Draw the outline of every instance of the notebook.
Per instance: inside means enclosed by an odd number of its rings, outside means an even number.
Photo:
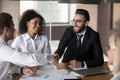
[[[75,72],[80,74],[84,76],[90,76],[102,74],[108,73],[107,72],[101,69],[97,68],[89,68],[87,69],[79,70],[75,70]]]

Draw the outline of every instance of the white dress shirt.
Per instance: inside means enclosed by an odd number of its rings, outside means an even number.
[[[12,65],[8,62],[10,62],[17,65],[24,66],[34,66],[43,65],[53,61],[54,59],[52,55],[50,54],[39,54],[35,52],[34,54],[31,54],[19,52],[16,50],[7,45],[7,44],[1,37],[0,39],[0,80],[5,80],[6,75],[10,69],[10,65]]]
[[[36,35],[34,39],[32,39],[28,33],[26,33],[21,35],[20,35],[16,37],[11,46],[17,50],[21,52],[27,52],[29,55],[32,51],[33,54],[35,52],[41,54],[47,54],[45,55],[50,54],[51,54],[51,51],[48,39],[46,35]],[[19,68],[21,67],[16,67],[16,69]],[[16,71],[15,69],[14,71]]]
[[[48,39],[47,40],[47,36],[43,35],[37,35],[36,34],[35,39],[33,39],[28,35],[30,34],[27,33],[23,34],[19,36],[16,37],[11,46],[21,52],[36,52],[42,54],[51,54],[51,51]]]

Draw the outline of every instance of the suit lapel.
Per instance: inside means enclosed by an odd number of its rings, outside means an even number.
[[[87,30],[84,36],[83,42],[81,48],[81,52],[89,39],[89,37],[90,33],[88,27]]]

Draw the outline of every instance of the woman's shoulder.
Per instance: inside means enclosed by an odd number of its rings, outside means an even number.
[[[38,35],[38,36],[40,39],[44,39],[47,40],[45,39],[49,40],[48,39],[47,35],[43,34],[42,35]]]
[[[23,40],[24,37],[25,39],[25,34],[21,34],[21,35],[16,36],[15,40]]]

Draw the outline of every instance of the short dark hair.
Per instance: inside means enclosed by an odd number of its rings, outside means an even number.
[[[43,29],[45,26],[45,21],[43,17],[34,10],[32,9],[28,9],[30,10],[26,10],[22,15],[19,23],[19,33],[22,34],[27,32],[27,27],[26,22],[31,20],[32,19],[37,17],[40,18],[40,22],[41,20],[40,25],[40,31],[38,32],[39,36],[41,33],[42,35]]]
[[[6,27],[10,28],[12,20],[12,18],[11,14],[5,12],[1,12],[3,13],[0,13],[0,36],[3,32],[3,29]]]
[[[90,21],[90,19],[89,12],[87,10],[83,9],[77,9],[75,13],[76,14],[80,14],[85,16],[86,21]]]

